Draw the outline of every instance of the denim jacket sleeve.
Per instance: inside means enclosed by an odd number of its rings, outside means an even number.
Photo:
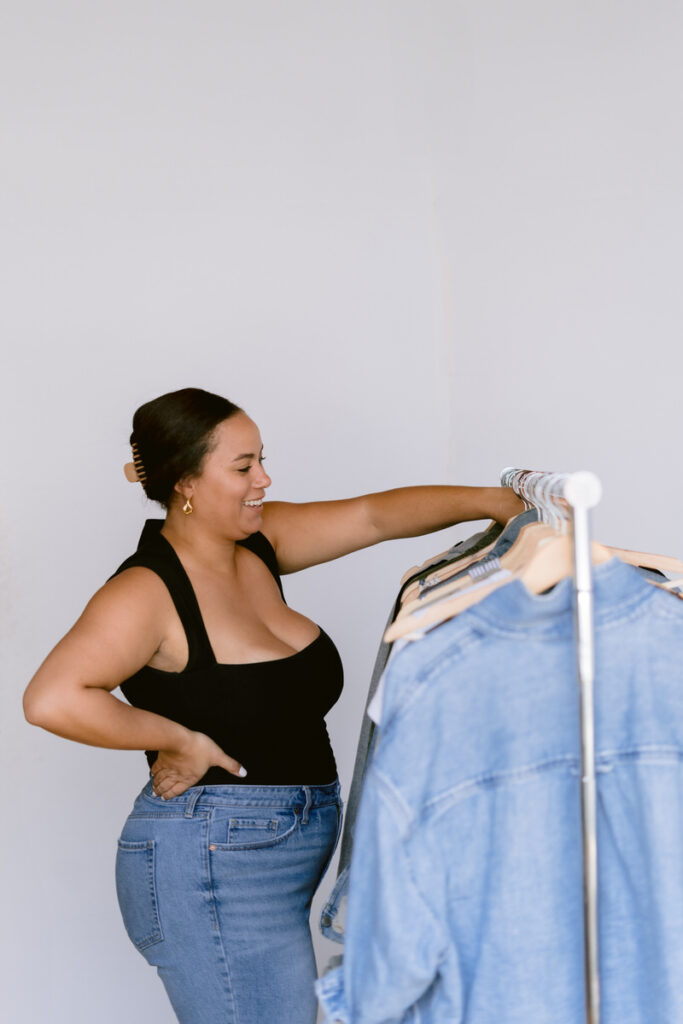
[[[437,973],[447,942],[444,928],[430,908],[419,886],[406,837],[406,826],[398,796],[394,794],[390,783],[372,768],[367,779],[357,823],[351,874],[347,924],[347,940],[343,965],[323,977],[316,985],[327,1024],[395,1024],[415,1020],[411,1008],[429,988]]]

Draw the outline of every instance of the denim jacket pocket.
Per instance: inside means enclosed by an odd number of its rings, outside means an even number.
[[[135,946],[141,951],[163,939],[157,904],[155,869],[155,844],[153,840],[134,842],[119,839],[116,863],[116,886],[118,899],[125,927],[129,937]]]

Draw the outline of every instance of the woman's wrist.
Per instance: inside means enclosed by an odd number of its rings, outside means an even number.
[[[504,525],[511,519],[525,510],[525,504],[511,488],[496,487],[486,489],[485,501],[487,510],[486,514],[499,523]]]
[[[169,720],[169,733],[168,740],[158,749],[164,749],[170,753],[182,755],[187,753],[192,750],[197,738],[198,734],[194,731],[180,724]]]

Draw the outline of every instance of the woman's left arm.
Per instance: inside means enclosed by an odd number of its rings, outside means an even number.
[[[265,502],[263,512],[263,531],[275,549],[280,570],[283,574],[295,572],[386,540],[418,536],[443,529],[458,523],[483,519],[490,519],[503,523],[524,510],[524,503],[508,488],[493,487],[443,486],[436,485],[399,488],[345,500],[307,503]]]

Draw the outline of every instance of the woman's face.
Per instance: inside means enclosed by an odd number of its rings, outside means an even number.
[[[263,469],[263,445],[258,427],[245,413],[240,412],[219,424],[213,434],[215,446],[203,459],[201,474],[183,482],[183,494],[189,493],[193,507],[193,520],[221,530],[228,536],[241,539],[259,530],[262,518],[262,503],[266,489],[272,482]]]

